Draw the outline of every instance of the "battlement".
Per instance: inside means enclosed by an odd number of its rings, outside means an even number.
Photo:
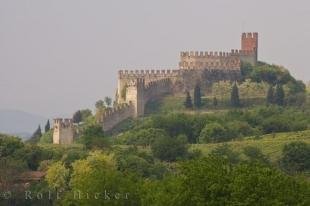
[[[251,50],[242,50],[232,49],[230,55],[232,56],[247,55],[251,55],[255,54],[255,51]]]
[[[240,70],[241,62],[239,58],[234,58],[236,59],[232,59],[229,61],[217,62],[219,61],[201,62],[198,61],[194,62],[185,62],[187,61],[180,62],[179,66],[180,66],[181,69],[198,69],[217,70]]]
[[[178,74],[180,70],[176,69],[151,69],[149,70],[119,70],[118,73],[119,78],[140,78],[149,77],[166,76],[174,76]]]
[[[134,106],[132,102],[127,103],[121,104],[115,107],[104,112],[99,121],[103,126],[103,130],[105,131],[109,131],[115,127],[116,125],[125,120],[129,118],[134,116]]]
[[[117,106],[107,110],[104,112],[100,120],[100,122],[103,122],[108,119],[117,114],[123,113],[125,111],[132,108],[133,106],[134,105],[130,102],[128,103],[126,103],[118,105]]]
[[[54,118],[54,127],[57,126],[59,127],[57,128],[66,128],[71,127],[73,126],[73,122],[72,119],[67,119],[69,118],[64,119],[60,118],[56,118],[55,120]]]
[[[246,32],[242,33],[242,39],[258,39],[258,33],[256,32],[251,32],[245,33]]]
[[[215,57],[215,58],[222,57],[229,57],[230,55],[230,53],[229,52],[219,51],[209,51],[211,52],[205,51],[206,52],[200,51],[184,51],[186,52],[181,52],[180,54],[181,58],[184,57],[193,58],[191,57],[200,58],[198,57],[202,58],[206,58],[206,57],[210,58]]]

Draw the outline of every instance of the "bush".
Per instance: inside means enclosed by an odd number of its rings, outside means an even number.
[[[183,159],[187,157],[188,153],[188,148],[187,141],[185,136],[179,136],[176,138],[168,137],[163,137],[156,139],[154,143],[151,145],[151,149],[154,156],[155,157],[161,160],[168,161],[175,161],[178,159]]]
[[[215,142],[222,142],[228,139],[227,135],[227,131],[221,124],[217,123],[209,123],[211,124],[207,124],[202,130],[199,137],[199,141],[202,142],[206,143]]]
[[[299,172],[310,171],[310,144],[309,144],[302,142],[293,142],[284,146],[282,153],[282,156],[280,162],[281,165],[284,170],[290,173]]]

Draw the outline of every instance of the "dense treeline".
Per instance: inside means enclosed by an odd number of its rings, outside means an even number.
[[[184,135],[189,143],[198,143],[221,142],[228,141],[237,138],[241,138],[245,136],[258,136],[264,134],[280,132],[299,131],[307,129],[310,122],[310,111],[306,110],[301,110],[293,108],[287,108],[276,106],[263,106],[250,109],[236,110],[215,114],[206,114],[196,115],[177,113],[172,113],[164,115],[157,115],[146,118],[133,129],[120,135],[118,139],[120,143],[140,145],[146,146],[151,144],[157,136],[163,136],[176,137],[180,135]]]

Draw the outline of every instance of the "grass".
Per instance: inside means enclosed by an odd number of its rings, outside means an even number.
[[[241,140],[237,140],[224,143],[201,144],[191,145],[191,149],[199,149],[203,155],[207,155],[214,149],[218,146],[224,144],[228,144],[235,151],[242,152],[243,148],[249,146],[253,146],[257,147],[262,150],[263,153],[269,157],[272,162],[277,162],[281,155],[283,147],[287,144],[294,141],[302,141],[310,143],[310,130],[304,130],[306,131],[279,133],[264,135],[259,139],[255,139],[255,137],[248,137]]]
[[[226,98],[219,98],[217,99],[218,105],[216,106],[213,105],[213,97],[202,97],[202,104],[201,108],[197,109],[185,109],[184,104],[185,97],[183,96],[167,96],[160,99],[154,101],[148,102],[145,108],[145,113],[148,115],[154,113],[180,112],[192,113],[201,112],[203,113],[210,112],[224,111],[232,108],[230,105],[230,99]],[[247,108],[265,104],[265,98],[261,97],[253,97],[251,98],[241,99],[242,108]]]

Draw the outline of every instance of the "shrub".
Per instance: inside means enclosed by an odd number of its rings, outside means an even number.
[[[282,153],[282,156],[280,162],[281,165],[284,170],[290,173],[308,171],[310,171],[310,144],[309,144],[302,142],[293,142],[284,146]]]

